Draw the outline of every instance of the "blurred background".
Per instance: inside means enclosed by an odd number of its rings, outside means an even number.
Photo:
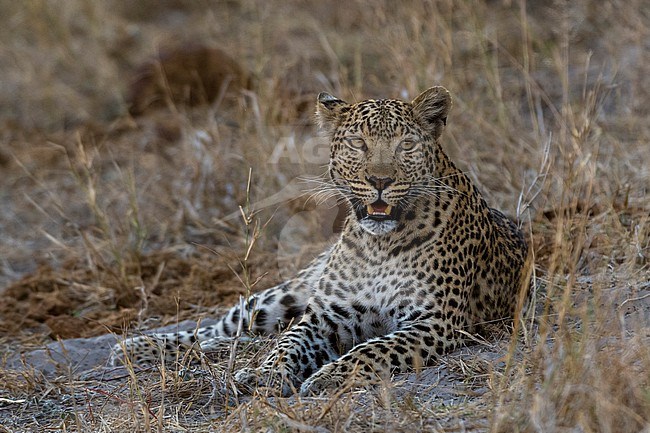
[[[650,2],[643,0],[516,1],[512,0],[384,1],[225,0],[55,1],[0,1],[0,294],[0,332],[5,340],[27,347],[60,338],[91,336],[130,326],[144,328],[206,314],[246,293],[282,280],[320,251],[340,225],[344,210],[313,195],[314,177],[324,174],[329,153],[312,120],[314,100],[321,90],[352,102],[365,98],[394,97],[409,100],[430,86],[444,85],[455,101],[442,142],[447,151],[478,185],[491,205],[503,210],[522,224],[537,256],[538,307],[557,318],[608,304],[594,319],[594,335],[647,335],[648,319],[648,289],[650,153]],[[565,383],[585,378],[559,376]],[[529,382],[528,397],[539,396]],[[604,333],[602,323],[617,323]]]

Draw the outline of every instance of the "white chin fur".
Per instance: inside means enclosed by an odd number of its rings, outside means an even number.
[[[396,220],[380,221],[375,221],[368,218],[363,219],[358,222],[362,228],[369,233],[376,236],[386,234],[392,231],[396,228],[398,224]]]

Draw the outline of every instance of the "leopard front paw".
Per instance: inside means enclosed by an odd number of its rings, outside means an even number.
[[[255,368],[243,368],[236,373],[234,377],[235,382],[239,391],[245,394],[251,394],[253,390],[260,386],[260,376]]]
[[[280,390],[283,396],[291,395],[294,391],[293,382],[292,377],[284,371],[276,370],[271,371],[263,368],[256,369],[252,368],[243,368],[236,373],[234,377],[238,390],[244,394],[250,394],[257,389],[262,388],[269,389]]]
[[[303,382],[300,388],[300,395],[304,396],[313,395],[318,395],[323,393],[340,387],[345,383],[349,376],[338,369],[335,363],[323,366],[323,367]]]

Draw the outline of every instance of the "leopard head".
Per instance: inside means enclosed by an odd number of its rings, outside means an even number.
[[[353,104],[349,104],[327,93],[318,94],[316,115],[321,128],[328,136],[331,142],[330,151],[329,176],[336,187],[349,202],[358,222],[364,230],[374,235],[386,234],[398,227],[409,211],[415,210],[417,198],[428,193],[435,184],[435,158],[438,147],[438,139],[443,131],[451,104],[449,92],[444,87],[433,87],[423,92],[410,103],[394,99],[368,100]]]

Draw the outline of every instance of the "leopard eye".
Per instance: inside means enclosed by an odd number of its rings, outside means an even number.
[[[411,151],[417,148],[419,144],[419,142],[415,140],[411,139],[405,139],[399,144],[398,149],[401,151]]]
[[[367,150],[367,146],[365,142],[362,138],[356,137],[348,137],[350,138],[345,138],[345,141],[348,146],[356,150],[363,151],[365,152]]]

